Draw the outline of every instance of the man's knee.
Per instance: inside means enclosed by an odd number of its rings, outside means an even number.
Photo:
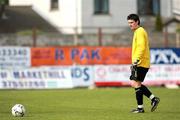
[[[141,82],[140,81],[136,81],[132,80],[131,82],[131,86],[134,88],[142,87],[141,86]]]

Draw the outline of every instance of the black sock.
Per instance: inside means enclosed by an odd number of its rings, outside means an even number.
[[[152,93],[151,92],[146,86],[142,85],[140,86],[142,87],[140,87],[144,95],[149,98],[150,97]]]
[[[137,88],[135,88],[136,96],[137,104],[139,105],[143,105],[143,90],[142,92],[141,87]]]

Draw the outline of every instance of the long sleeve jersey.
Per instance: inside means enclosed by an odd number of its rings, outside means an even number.
[[[150,57],[149,42],[147,32],[143,29],[145,28],[140,27],[138,28],[134,31],[134,33],[132,47],[132,63],[137,60],[139,60],[138,66],[148,68],[150,67]]]

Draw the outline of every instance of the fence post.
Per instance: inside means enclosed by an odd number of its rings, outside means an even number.
[[[180,46],[180,33],[176,32],[176,47],[179,48]]]
[[[33,27],[32,32],[33,45],[33,47],[36,47],[37,35],[37,31],[36,27]]]
[[[100,26],[98,29],[98,40],[99,46],[102,46],[102,28]]]
[[[165,27],[164,30],[164,47],[168,47],[168,30],[167,29],[169,28]]]
[[[76,26],[74,29],[74,45],[77,46],[78,44],[78,28]]]

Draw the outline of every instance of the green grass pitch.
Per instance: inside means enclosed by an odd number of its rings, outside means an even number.
[[[126,87],[124,88],[98,88],[91,90],[84,88],[78,89],[42,90],[0,90],[0,120],[60,120],[180,120],[180,89],[168,89],[161,87],[150,87],[154,94],[160,96],[161,100],[157,110],[154,112],[150,112],[150,101],[145,96],[144,99],[145,114],[134,114],[129,112],[131,109],[136,107],[136,103],[135,99],[134,90],[133,88]],[[11,108],[15,103],[20,103],[24,105],[27,111],[24,117],[13,117],[11,114]]]

